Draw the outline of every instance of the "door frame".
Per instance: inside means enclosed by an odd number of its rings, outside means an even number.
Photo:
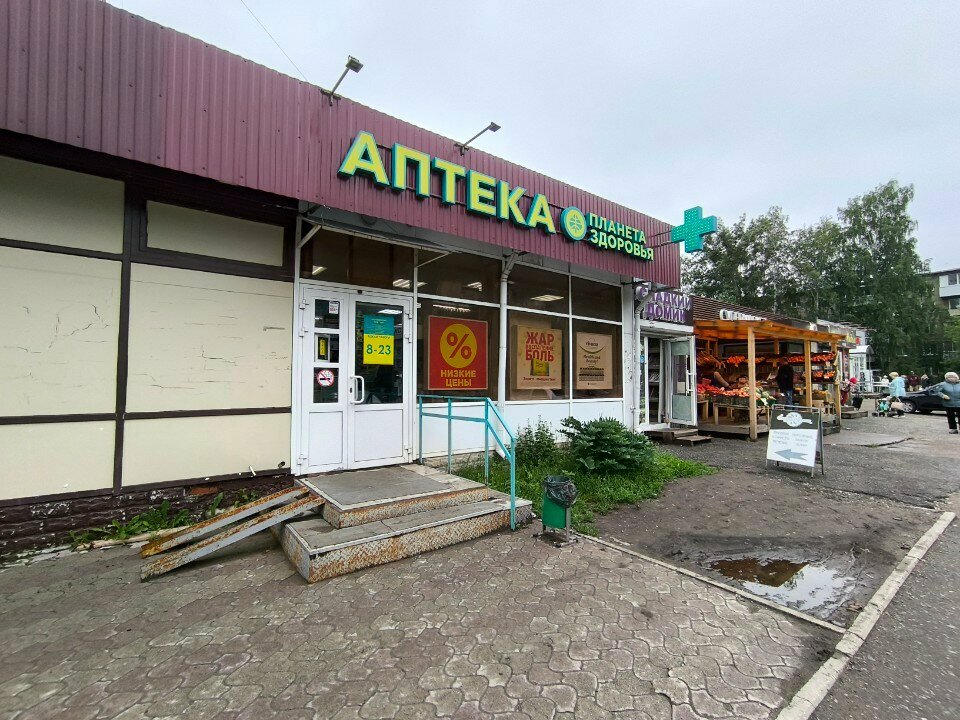
[[[400,462],[411,462],[416,450],[413,446],[416,404],[416,344],[413,336],[416,331],[416,307],[414,293],[376,288],[309,280],[297,277],[294,286],[292,335],[291,462],[294,477],[307,474],[307,449],[304,445],[305,404],[303,398],[304,346],[309,333],[301,332],[301,317],[307,306],[304,299],[307,292],[324,291],[348,296],[350,303],[350,320],[352,320],[356,302],[369,298],[389,302],[394,301],[402,305],[409,303],[410,311],[404,319],[404,342],[409,346],[406,350],[408,360],[404,370],[404,408],[406,420],[403,427],[405,459]],[[384,462],[371,462],[349,465],[350,452],[346,444],[350,439],[345,439],[343,470],[384,465]],[[351,376],[354,367],[349,367]]]

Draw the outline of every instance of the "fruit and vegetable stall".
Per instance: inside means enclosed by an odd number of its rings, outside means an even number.
[[[769,320],[697,320],[694,325],[697,339],[698,401],[702,408],[700,431],[711,431],[710,414],[717,432],[740,432],[755,440],[759,434],[767,432],[766,415],[768,408],[784,401],[773,379],[780,366],[787,365],[794,369],[795,404],[821,407],[826,412],[835,414],[838,424],[841,410],[837,368],[837,347],[845,336],[804,327],[798,327]],[[735,387],[724,388],[711,381],[715,371],[729,378],[738,375],[745,380]],[[803,352],[780,352],[780,348],[790,346],[803,346]],[[726,353],[726,348],[732,347],[742,349],[745,342],[748,353]],[[719,409],[726,409],[728,422],[720,423]],[[774,351],[757,354],[758,342]],[[737,423],[737,415],[746,415],[746,424]]]

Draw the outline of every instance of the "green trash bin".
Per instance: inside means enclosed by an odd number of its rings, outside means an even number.
[[[544,532],[548,529],[562,532],[566,541],[570,540],[570,509],[576,501],[578,493],[574,484],[568,477],[559,475],[550,475],[545,479],[543,487],[542,520]]]

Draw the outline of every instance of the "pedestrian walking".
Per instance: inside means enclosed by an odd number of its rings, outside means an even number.
[[[945,375],[945,381],[940,387],[940,393],[947,415],[949,434],[958,434],[958,420],[960,420],[960,375],[954,372],[947,372]]]
[[[925,372],[920,379],[920,385],[921,389],[925,389],[929,386],[930,380],[929,376]]]
[[[779,390],[785,397],[785,404],[790,406],[794,404],[795,385],[795,380],[793,368],[786,362],[779,367],[775,380]]]
[[[906,393],[905,382],[903,378],[896,372],[891,372],[889,376],[890,380],[888,391],[891,401],[890,406],[896,417],[903,417],[902,400]]]

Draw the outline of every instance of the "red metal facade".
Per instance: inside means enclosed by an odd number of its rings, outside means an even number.
[[[654,262],[642,262],[621,254],[597,249],[586,242],[570,243],[563,238],[468,214],[462,206],[445,207],[435,198],[419,200],[411,193],[377,189],[366,178],[339,179],[336,170],[358,130],[371,131],[383,149],[398,142],[545,195],[557,209],[571,205],[644,230],[652,246],[666,241],[670,225],[475,149],[462,159],[451,140],[346,99],[330,104],[317,88],[96,0],[5,0],[0,8],[0,128],[221,181],[389,220],[675,286],[679,285],[679,246],[669,244],[656,248]]]

